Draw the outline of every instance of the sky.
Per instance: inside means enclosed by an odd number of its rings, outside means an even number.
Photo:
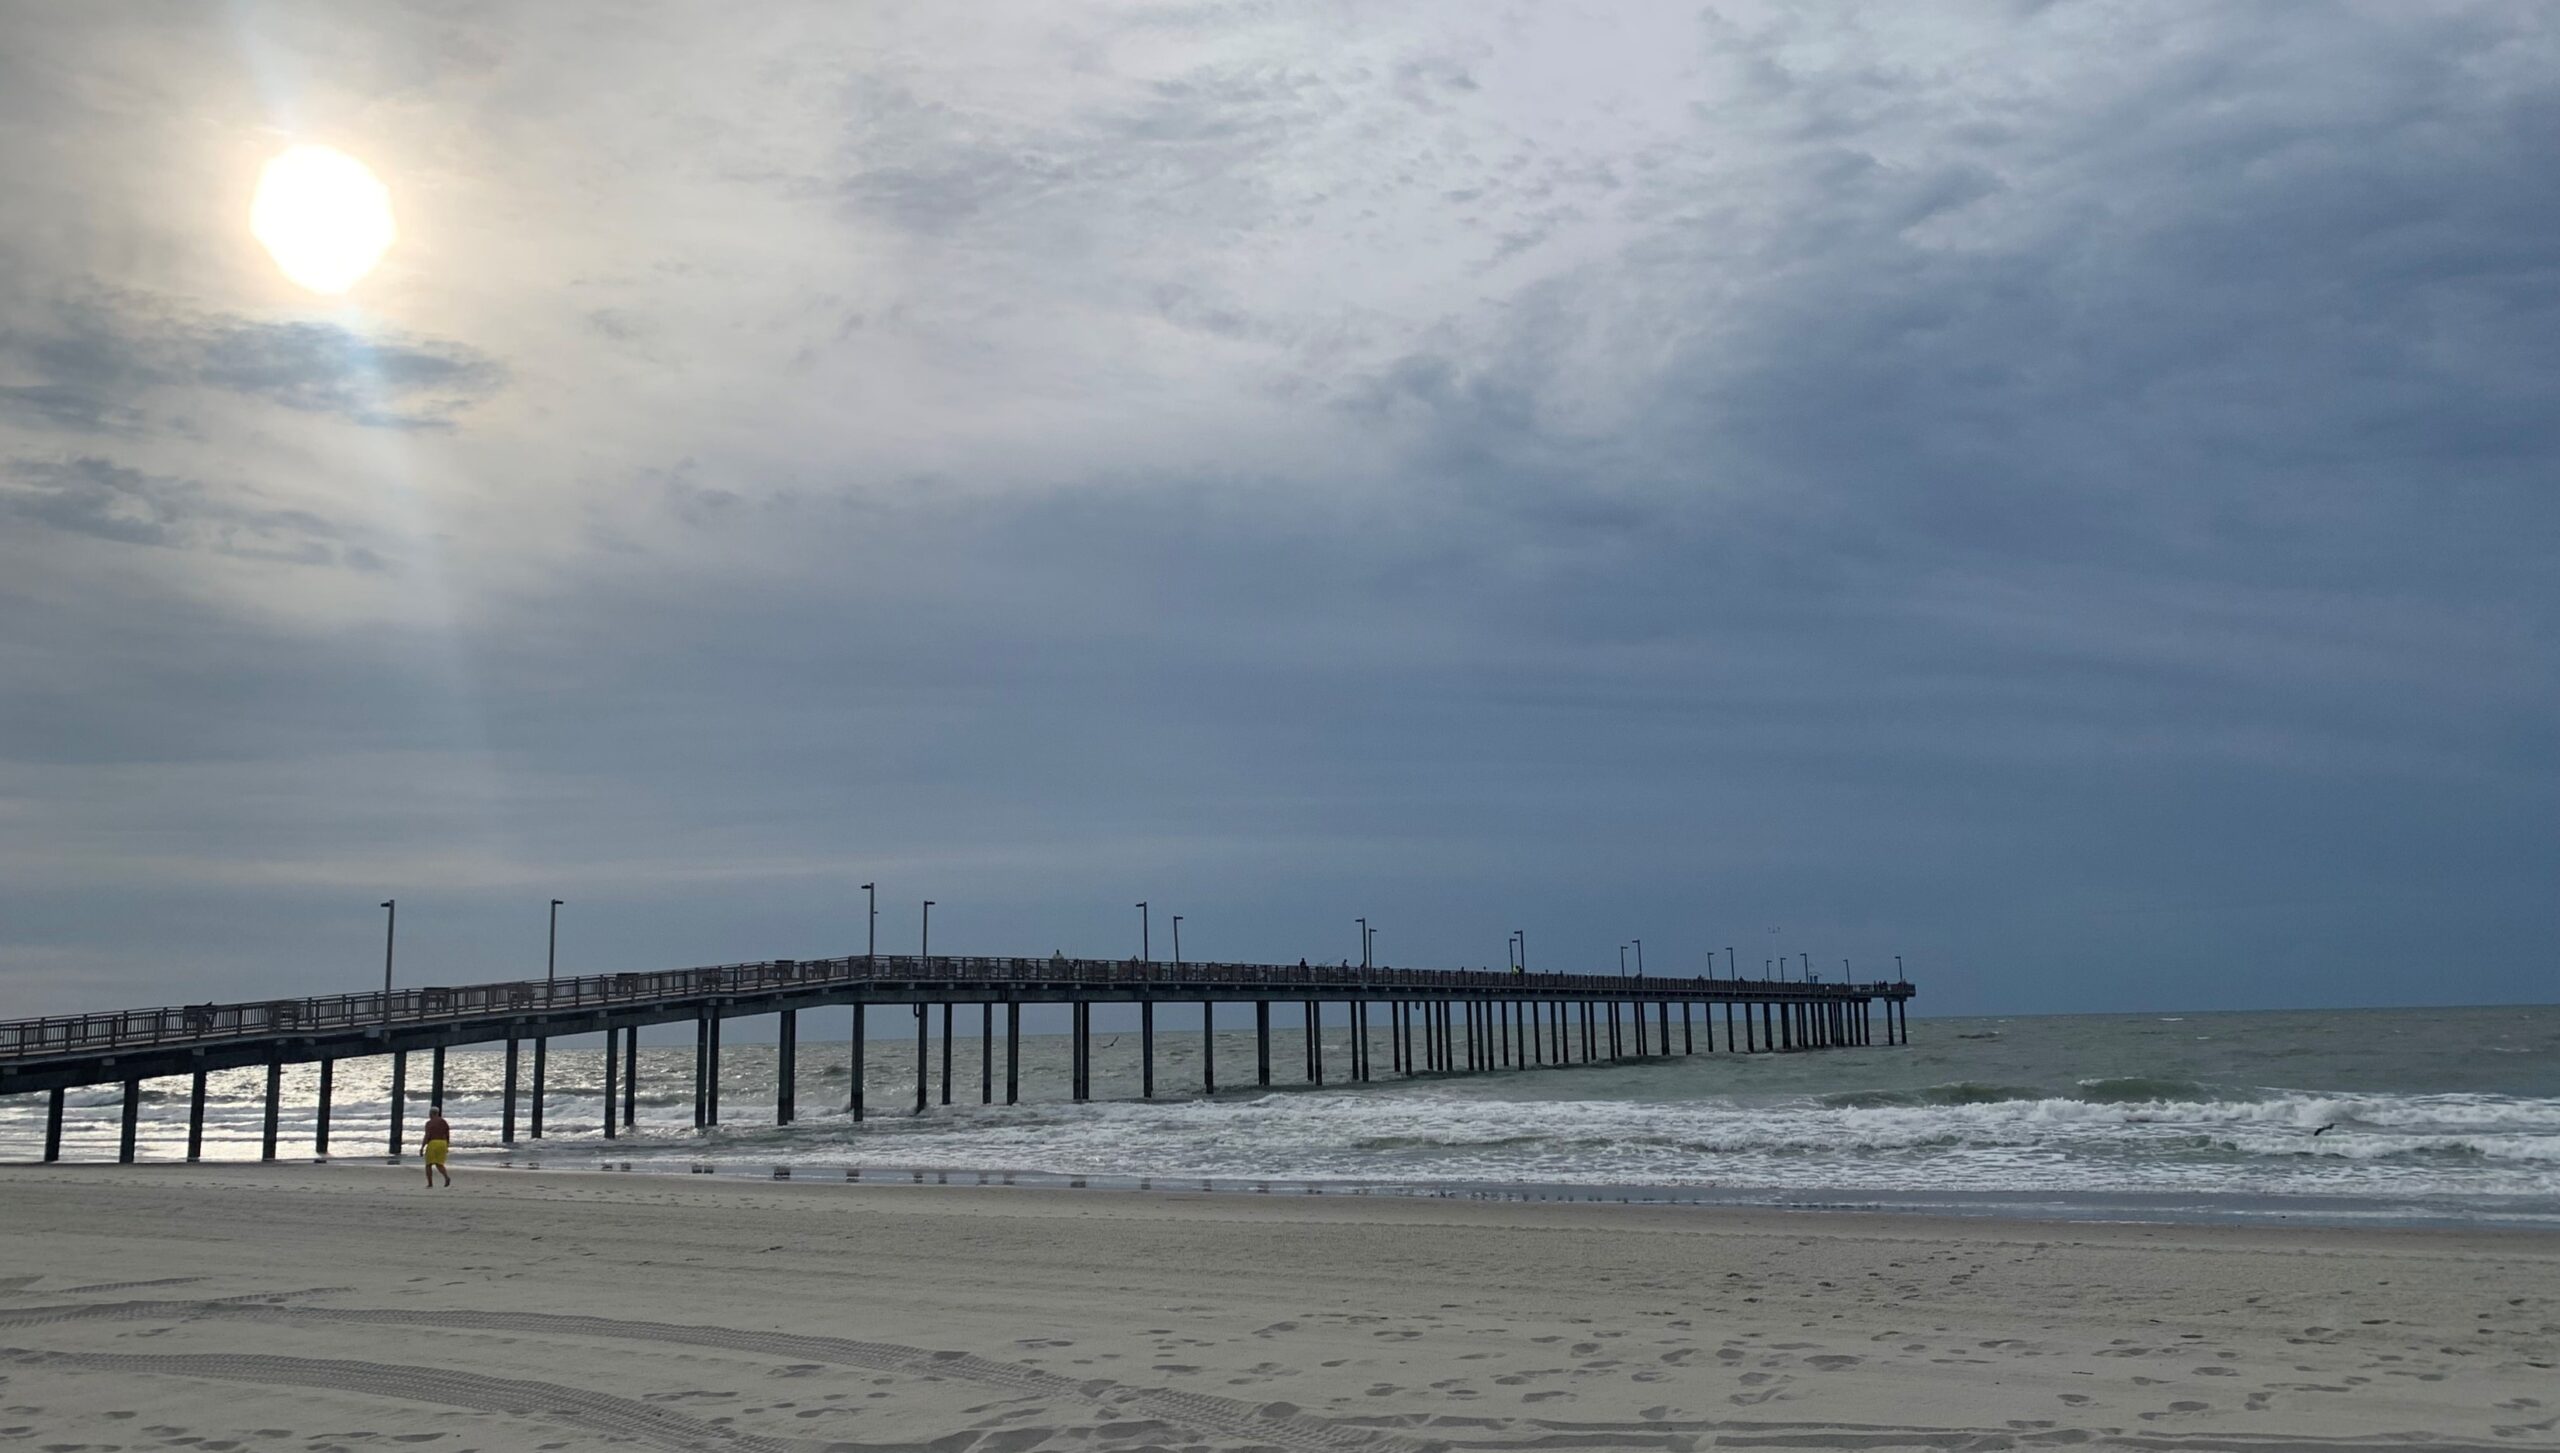
[[[1606,970],[1638,938],[1650,973],[1698,973],[1708,952],[1919,983],[1923,1014],[2550,1001],[2560,898],[2560,11],[2539,3],[1430,5],[66,6],[4,0],[0,41],[0,1016],[354,989],[379,980],[384,898],[397,897],[404,984],[539,974],[555,896],[563,973],[860,953],[872,881],[882,950],[913,950],[928,897],[936,952],[1121,956],[1151,950],[1235,961],[1356,958],[1365,914],[1390,965],[1498,965],[1522,929],[1534,969]],[[260,168],[296,142],[344,150],[385,183],[400,235],[376,272],[334,299],[286,280],[247,227]]]

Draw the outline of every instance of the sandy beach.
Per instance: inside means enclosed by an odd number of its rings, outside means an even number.
[[[2560,1240],[2521,1234],[2042,1224],[1600,1205],[768,1183],[726,1178],[470,1172],[451,1193],[420,1190],[411,1169],[329,1167],[13,1169],[0,1177],[0,1442],[47,1449],[738,1447],[747,1449],[1528,1448],[2288,1448],[2425,1442],[2436,1448],[2560,1447]]]

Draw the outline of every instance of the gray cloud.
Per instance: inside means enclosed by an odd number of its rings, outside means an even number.
[[[344,528],[305,510],[254,506],[240,490],[216,492],[199,482],[149,474],[93,456],[62,459],[15,459],[0,464],[0,517],[120,544],[203,550],[226,556],[285,564],[341,566],[370,572],[388,565],[372,548],[350,541]]]
[[[1117,945],[1119,903],[1178,900],[1210,952],[1306,954],[1362,911],[1390,926],[1393,962],[1485,960],[1523,922],[1560,966],[1640,931],[1675,957],[1773,922],[1864,961],[1905,952],[1940,1008],[2120,1007],[2540,995],[2560,818],[2557,393],[2555,26],[2510,4],[2175,13],[2074,4],[1974,11],[1719,5],[1701,15],[1175,9],[1004,26],[921,7],[742,36],[675,11],[456,18],[429,44],[417,18],[299,13],[272,44],[324,53],[352,96],[399,87],[400,116],[303,97],[375,153],[435,250],[396,251],[373,327],[285,314],[229,273],[205,281],[0,223],[23,293],[0,317],[0,604],[10,615],[0,788],[33,848],[0,861],[1,977],[107,943],[137,964],[184,949],[258,989],[345,981],[384,892],[419,902],[421,974],[469,978],[514,950],[524,904],[576,883],[585,953],[628,965],[841,949],[860,922],[842,885],[875,877],[940,899],[960,951]],[[273,122],[203,58],[220,39],[99,17],[38,27],[48,70],[180,87],[253,155]],[[155,155],[165,139],[56,85],[44,134],[96,159]],[[37,187],[75,183],[1,124],[0,157]],[[93,209],[117,239],[173,226],[129,198]],[[2459,954],[2477,977],[2418,987],[2388,965]],[[288,569],[372,549],[398,571]]]
[[[138,400],[155,390],[208,389],[266,400],[296,411],[332,415],[374,428],[451,429],[457,415],[501,388],[507,375],[494,360],[461,344],[389,334],[370,336],[340,324],[303,320],[267,321],[222,314],[201,315],[156,299],[115,296],[65,301],[41,321],[0,329],[0,358],[36,382],[0,387],[0,402],[42,423],[105,432],[137,432],[146,426]]]

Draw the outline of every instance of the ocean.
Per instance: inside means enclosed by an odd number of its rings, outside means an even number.
[[[1377,1083],[1346,1086],[1347,1028],[1325,1033],[1328,1086],[1300,1086],[1301,1037],[1274,1029],[1274,1088],[1254,1089],[1252,1033],[1220,1030],[1216,1050],[1221,1094],[1200,1099],[1197,1010],[1160,1010],[1156,1101],[1140,1101],[1135,1029],[1098,1032],[1092,1103],[1069,1101],[1066,1037],[1025,1035],[1020,1105],[980,1105],[975,1012],[959,1012],[949,1107],[939,1102],[939,1015],[932,1106],[914,1116],[914,1037],[871,1041],[864,1123],[851,1122],[842,1013],[803,1014],[795,1126],[775,1127],[772,1046],[724,1047],[722,1127],[691,1126],[690,1048],[644,1048],[637,1133],[603,1140],[599,1052],[565,1047],[551,1055],[545,1139],[498,1145],[502,1051],[453,1051],[445,1107],[457,1130],[456,1164],[904,1181],[985,1180],[1274,1191],[1729,1202],[2142,1219],[2372,1221],[2560,1228],[2560,1007],[1915,1019],[1911,1045],[1771,1056],[1700,1052],[1623,1064],[1390,1080],[1384,1027],[1373,1036]],[[379,1162],[387,1107],[387,1061],[346,1061],[337,1069],[333,1159]],[[264,1071],[213,1076],[204,1153],[211,1160],[258,1156]],[[74,1091],[66,1127],[66,1159],[113,1158],[119,1089]],[[147,1084],[140,1155],[155,1162],[184,1156],[186,1081]],[[0,1160],[33,1161],[41,1148],[43,1097],[0,1100]],[[316,1066],[287,1070],[283,1155],[309,1158]],[[424,1056],[412,1056],[410,1147],[424,1110]]]

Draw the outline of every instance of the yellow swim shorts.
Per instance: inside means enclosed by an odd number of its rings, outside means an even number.
[[[424,1164],[431,1166],[441,1166],[446,1164],[449,1148],[448,1141],[440,1139],[426,1141],[423,1146]]]

